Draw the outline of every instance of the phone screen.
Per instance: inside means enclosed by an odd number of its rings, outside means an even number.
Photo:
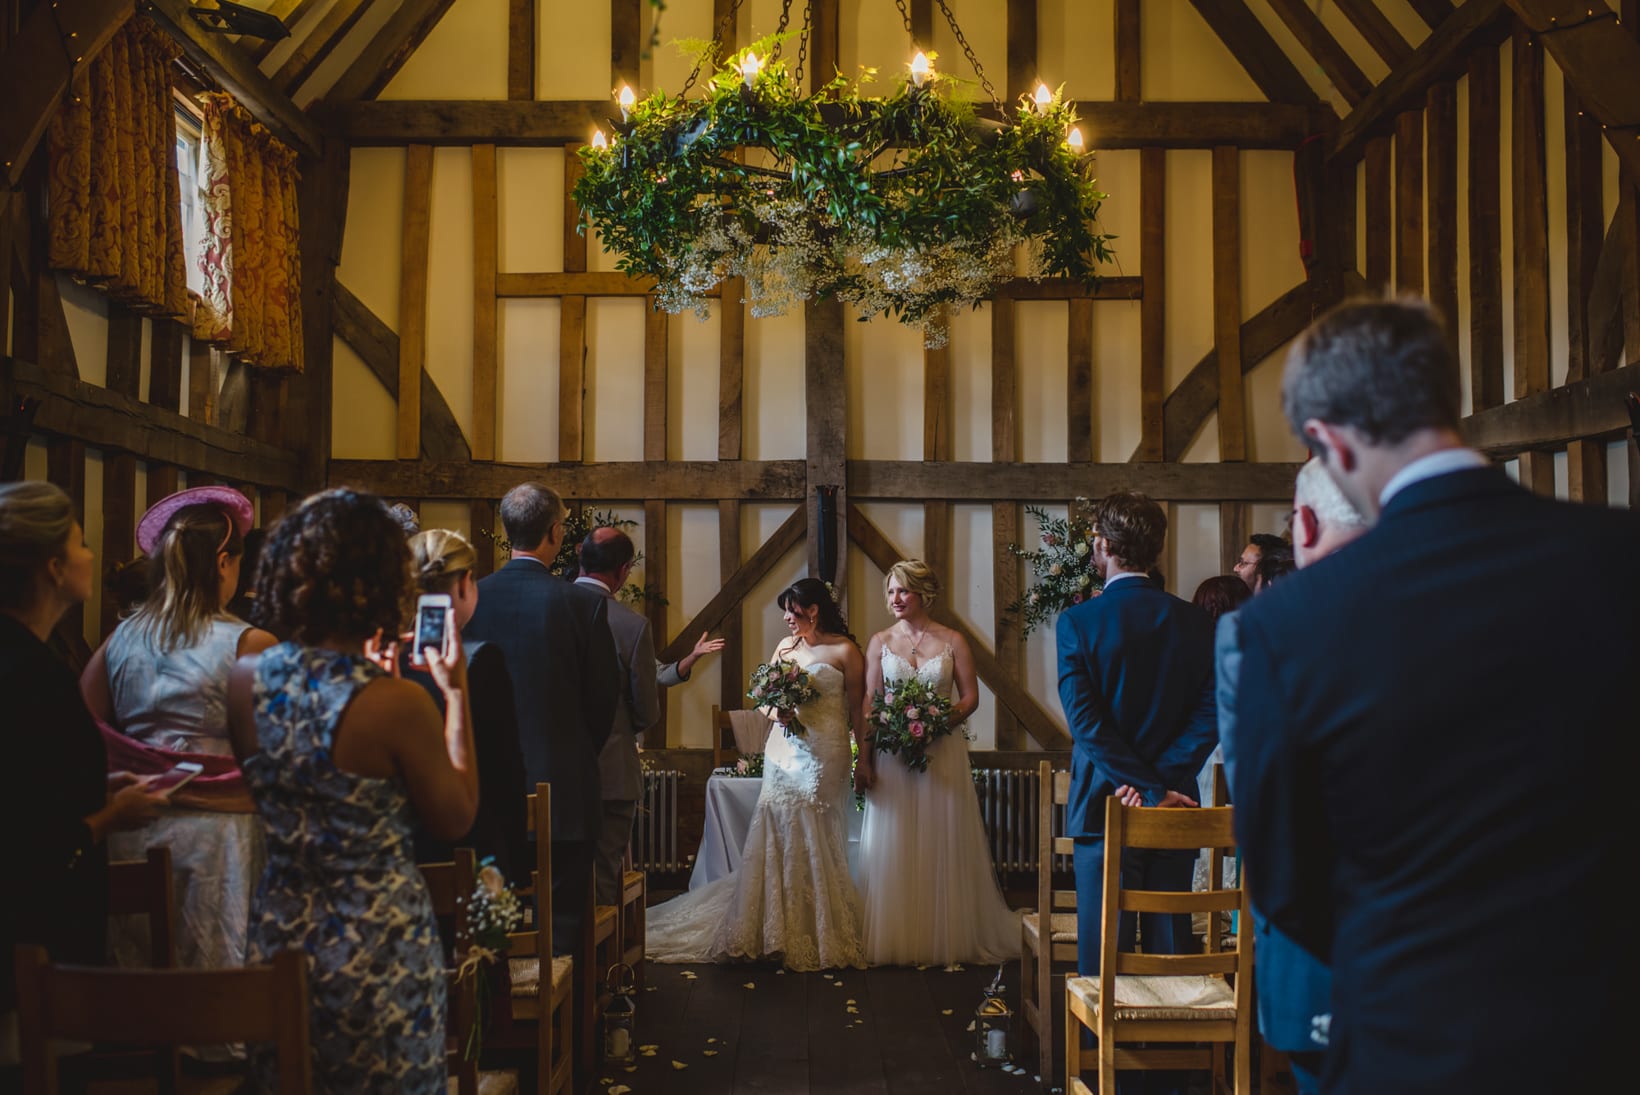
[[[436,650],[442,655],[445,647],[445,629],[448,609],[442,605],[421,605],[418,611],[414,653],[417,660],[421,660],[423,651],[430,647]]]
[[[151,792],[163,792],[177,789],[202,772],[202,765],[192,762],[181,762],[165,772],[151,779],[146,785],[146,789]]]

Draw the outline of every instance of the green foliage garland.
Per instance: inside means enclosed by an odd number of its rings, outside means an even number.
[[[1078,498],[1072,503],[1067,518],[1055,517],[1039,507],[1025,506],[1026,512],[1038,521],[1041,549],[1027,550],[1015,544],[1008,544],[1009,551],[1027,562],[1034,580],[1030,589],[1008,607],[1008,611],[1021,615],[1023,635],[1027,636],[1060,612],[1097,594],[1102,587],[1102,578],[1093,566],[1091,549],[1093,533],[1086,515],[1087,498]]]

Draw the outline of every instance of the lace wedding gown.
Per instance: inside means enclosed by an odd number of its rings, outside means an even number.
[[[997,884],[972,779],[966,737],[959,729],[929,746],[927,771],[911,771],[897,756],[880,755],[875,762],[875,784],[868,793],[859,854],[866,957],[870,965],[949,965],[961,962],[996,963],[1020,954],[1020,917],[1006,903]],[[884,684],[915,676],[944,693],[951,694],[955,664],[950,649],[916,667],[885,647],[881,653]]]
[[[845,809],[851,809],[851,760],[844,674],[830,663],[803,660],[795,658],[809,670],[821,696],[797,711],[806,733],[791,736],[774,727],[767,741],[763,783],[736,872],[648,910],[646,928],[648,957],[662,962],[716,962],[740,958],[779,957],[785,966],[796,971],[863,966],[860,905],[848,868]]]

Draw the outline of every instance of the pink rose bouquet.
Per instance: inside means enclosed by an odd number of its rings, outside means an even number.
[[[792,662],[777,661],[758,665],[752,673],[746,695],[756,706],[795,711],[803,705],[818,699],[819,693],[810,674],[802,667]],[[785,728],[787,734],[802,734],[807,731],[795,716]]]
[[[884,689],[874,695],[870,717],[871,731],[878,752],[896,755],[913,771],[926,771],[929,762],[927,751],[935,741],[953,732],[951,699],[916,677],[886,683]]]

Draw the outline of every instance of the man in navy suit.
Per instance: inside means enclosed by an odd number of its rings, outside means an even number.
[[[1283,386],[1284,413],[1349,500],[1375,527],[1363,537],[1283,582],[1239,613],[1241,660],[1233,798],[1252,899],[1277,927],[1333,969],[1332,1016],[1322,1090],[1352,1095],[1601,1090],[1620,1074],[1619,991],[1640,954],[1606,907],[1634,861],[1626,797],[1609,777],[1631,771],[1635,667],[1640,664],[1640,515],[1538,498],[1460,442],[1458,369],[1439,321],[1422,301],[1350,302],[1314,323],[1290,352]]]
[[[1217,743],[1213,674],[1213,625],[1204,611],[1166,592],[1145,573],[1158,561],[1166,531],[1166,515],[1156,502],[1137,492],[1116,492],[1094,504],[1091,557],[1104,582],[1101,594],[1062,613],[1057,622],[1059,689],[1073,739],[1066,833],[1076,841],[1073,859],[1077,888],[1079,973],[1098,973],[1105,801],[1111,794],[1133,798],[1148,806],[1195,806],[1196,774]],[[1189,891],[1195,855],[1186,851],[1128,852],[1122,863],[1123,885],[1150,890]],[[1189,942],[1189,918],[1147,914],[1144,923],[1145,950],[1155,953],[1182,953]],[[1120,947],[1132,949],[1136,925],[1131,914],[1122,915]]]
[[[595,846],[602,827],[598,757],[612,727],[620,686],[614,643],[607,622],[607,599],[553,575],[548,569],[564,540],[565,505],[556,493],[540,483],[524,483],[512,489],[500,503],[500,516],[513,549],[510,562],[479,582],[479,604],[463,633],[465,639],[490,641],[503,651],[512,677],[518,726],[529,791],[539,782],[551,783],[553,948],[556,954],[572,953],[578,948],[585,909],[591,898]]]

